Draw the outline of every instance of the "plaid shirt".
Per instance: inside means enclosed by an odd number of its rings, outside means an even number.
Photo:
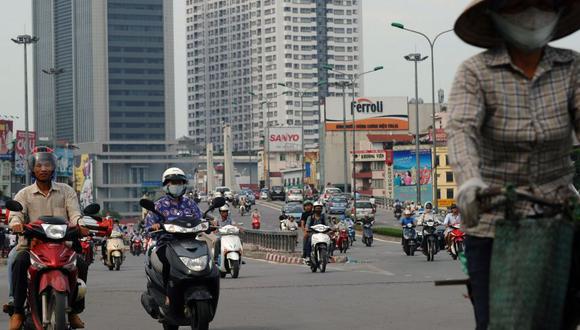
[[[552,199],[568,197],[576,193],[571,184],[574,174],[574,168],[570,156],[573,144],[573,132],[580,137],[580,54],[573,51],[547,47],[532,80],[526,78],[522,71],[513,64],[506,49],[502,48],[485,51],[465,61],[460,67],[455,78],[450,98],[450,114],[446,129],[448,136],[449,157],[459,186],[471,178],[478,177],[492,187],[512,184],[542,197]],[[467,234],[480,237],[493,237],[495,230],[494,222],[504,216],[501,209],[482,214],[478,226],[465,229]],[[522,202],[516,205],[516,211],[527,215],[534,211],[531,204]]]

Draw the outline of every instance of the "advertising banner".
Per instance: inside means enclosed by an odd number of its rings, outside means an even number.
[[[73,174],[73,155],[72,151],[66,148],[57,148],[55,151],[55,155],[57,158],[57,176],[66,177],[71,177]]]
[[[0,160],[12,160],[13,154],[13,143],[12,145],[13,139],[13,121],[9,120],[0,120]]]
[[[353,113],[357,130],[370,131],[379,131],[408,130],[409,126],[408,119],[408,106],[406,97],[360,97],[353,100],[346,100],[346,110],[343,109],[343,101],[342,97],[328,97],[326,103],[326,113],[325,126],[327,131],[353,130]]]
[[[21,176],[25,175],[26,163],[26,148],[25,144],[26,136],[26,131],[17,131],[16,139],[15,156],[15,175]],[[35,146],[36,136],[35,132],[30,132],[30,130],[28,134],[29,142],[29,150],[32,151]]]
[[[268,128],[268,150],[272,152],[297,151],[300,151],[302,147],[301,127],[278,127],[274,128]]]
[[[415,150],[395,150],[393,154],[394,158],[393,167],[393,176],[394,198],[403,201],[413,201],[417,202],[417,177],[421,185],[421,202],[431,201],[433,196],[431,172],[431,150],[425,150],[420,150],[419,156],[420,160],[420,169],[417,170],[416,154]]]
[[[83,208],[92,203],[93,203],[93,166],[92,157],[88,154],[84,154],[75,157],[74,175],[75,177],[75,189],[79,196],[81,207]]]

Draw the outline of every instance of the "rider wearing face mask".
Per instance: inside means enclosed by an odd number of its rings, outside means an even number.
[[[543,199],[564,200],[578,196],[573,186],[574,168],[570,159],[573,143],[573,134],[580,138],[580,54],[571,50],[549,47],[549,42],[569,35],[580,29],[580,0],[473,0],[471,5],[457,19],[454,30],[461,39],[470,45],[488,49],[464,62],[458,69],[449,100],[449,120],[445,129],[448,136],[449,158],[459,187],[457,200],[466,237],[465,248],[477,329],[487,329],[489,321],[489,290],[490,268],[496,221],[501,220],[504,215],[502,208],[495,208],[481,212],[477,198],[478,191],[491,187],[504,187],[509,184]],[[514,206],[519,214],[536,214],[532,203],[519,202]],[[569,319],[578,317],[578,306],[571,308],[569,303],[562,314]],[[580,275],[571,274],[571,289],[575,283]],[[578,272],[578,253],[573,270]],[[566,328],[577,328],[568,320]]]
[[[313,212],[308,218],[304,227],[303,250],[303,257],[307,263],[309,259],[311,251],[311,237],[308,231],[309,227],[320,224],[328,225],[325,216],[322,212],[324,208],[320,202],[315,202],[313,205]]]
[[[202,214],[194,199],[185,195],[186,187],[188,180],[183,171],[178,168],[169,168],[162,174],[163,189],[166,194],[155,202],[155,209],[162,214],[166,219],[169,222],[178,217],[193,217],[201,220]],[[156,235],[156,247],[155,252],[160,260],[163,264],[163,277],[166,288],[168,290],[168,280],[170,272],[170,265],[165,254],[166,247],[165,242],[171,239],[171,235],[166,234],[160,235]],[[154,212],[149,212],[145,219],[145,228],[153,231],[161,229],[162,221]]]

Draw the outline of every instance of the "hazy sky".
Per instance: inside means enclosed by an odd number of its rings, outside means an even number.
[[[365,70],[383,64],[384,70],[366,76],[365,80],[366,96],[414,96],[414,79],[413,64],[402,59],[404,55],[417,51],[428,56],[430,51],[426,40],[417,35],[390,27],[390,22],[399,21],[409,28],[423,32],[431,37],[442,31],[452,28],[456,18],[470,1],[464,0],[361,0],[363,5],[363,49]],[[15,121],[17,128],[22,129],[24,125],[23,68],[23,48],[11,42],[10,38],[23,33],[31,33],[31,0],[1,0],[0,5],[0,40],[3,40],[0,55],[0,93],[2,104],[0,115],[11,115],[21,117]],[[464,60],[481,50],[466,45],[453,34],[449,33],[441,37],[437,42],[435,49],[436,90],[443,89],[447,97],[457,66]],[[177,136],[182,136],[186,133],[185,24],[185,0],[176,0],[175,3],[176,107]],[[430,61],[425,61],[419,65],[419,96],[428,103],[431,99]],[[580,32],[553,44],[557,46],[570,48],[580,52]],[[32,119],[32,107],[29,115]]]

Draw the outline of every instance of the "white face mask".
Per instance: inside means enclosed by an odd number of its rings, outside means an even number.
[[[502,14],[491,12],[490,14],[496,28],[505,40],[509,44],[521,50],[528,52],[542,48],[552,39],[555,29],[560,17],[560,12],[544,11],[534,7],[531,7],[519,13],[511,14]]]
[[[181,184],[177,185],[169,184],[165,186],[165,191],[168,195],[169,194],[174,197],[180,197],[184,194],[186,189],[185,185]]]

